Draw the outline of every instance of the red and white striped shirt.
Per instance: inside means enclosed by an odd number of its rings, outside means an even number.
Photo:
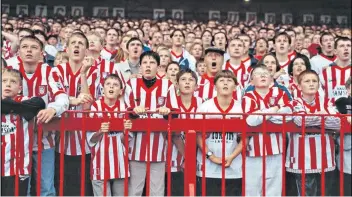
[[[283,109],[288,108],[291,110],[292,107],[288,95],[284,91],[277,87],[271,87],[267,95],[263,98],[256,90],[247,92],[244,96],[242,100],[242,105],[244,113],[251,113],[255,112],[264,113],[272,113],[269,108],[276,106],[279,106]],[[254,135],[250,138],[248,146],[247,155],[250,157],[259,157],[264,155],[274,155],[283,153],[282,144],[282,134],[277,133],[266,134],[263,140],[263,134]],[[263,120],[262,116],[251,115],[247,119],[247,123],[252,122],[257,125],[261,124]],[[265,153],[263,153],[263,146],[265,146]],[[249,124],[250,126],[254,126],[253,125]],[[255,123],[258,122],[258,124]]]
[[[97,99],[98,98],[101,96],[103,96],[103,86],[105,78],[111,74],[117,74],[121,80],[123,88],[125,87],[126,83],[126,82],[121,72],[115,63],[101,58],[100,56],[99,59],[95,60],[95,64],[93,64],[97,67],[100,77],[101,81],[100,82],[100,87]]]
[[[128,106],[132,109],[138,106],[142,106],[149,109],[150,111],[154,111],[158,108],[166,105],[167,101],[173,102],[172,106],[175,106],[176,101],[176,93],[171,81],[164,79],[156,79],[155,83],[152,87],[148,88],[145,84],[142,78],[132,78],[127,84],[125,94],[125,100]],[[150,140],[149,142],[150,146],[149,160],[152,162],[162,162],[166,160],[166,146],[167,142],[165,139],[165,133],[157,132],[152,131],[150,135]],[[135,161],[147,161],[147,138],[146,133],[139,132],[134,134],[134,139],[129,143],[130,148],[129,159]],[[160,119],[164,116],[155,113],[150,115],[151,118],[156,118]],[[148,118],[148,115],[139,115],[139,118]]]
[[[251,65],[251,59],[249,55],[246,59],[242,60],[242,62],[245,66],[248,70],[249,68],[248,72],[251,72],[251,68],[252,70]]]
[[[22,85],[23,89],[23,95],[29,97],[41,97],[44,101],[46,103],[46,107],[51,107],[55,108],[57,115],[61,115],[68,107],[67,100],[55,100],[60,95],[65,95],[65,99],[67,99],[62,81],[60,74],[56,67],[52,68],[47,64],[39,63],[34,73],[30,74],[26,73],[21,59],[17,59],[19,60],[19,64],[15,65],[9,65],[9,68],[15,69],[20,71],[23,77]],[[50,131],[44,131],[42,141],[43,145],[43,149],[47,149],[51,148],[55,146],[55,133]],[[37,133],[35,133],[34,138],[34,145],[33,149],[34,151],[38,150],[37,143]],[[56,107],[51,105],[56,102]]]
[[[117,56],[116,55],[118,51],[117,49],[113,51],[110,51],[104,47],[101,51],[100,55],[102,59],[104,59],[108,61],[109,61],[113,60],[111,59]]]
[[[286,159],[286,167],[287,171],[295,173],[302,173],[303,168],[306,173],[320,173],[324,170],[325,172],[334,170],[336,166],[335,159],[335,143],[331,134],[324,134],[325,154],[321,155],[323,151],[322,136],[318,131],[322,130],[315,127],[321,127],[322,122],[320,116],[305,116],[306,133],[303,139],[301,133],[291,133],[289,136],[289,141]],[[317,97],[312,103],[308,103],[302,98],[298,98],[293,102],[294,112],[296,114],[311,114],[324,111],[328,114],[336,114],[336,113],[330,102],[322,97]],[[339,118],[329,116],[325,118],[325,128],[328,129],[334,128],[338,129],[340,123]],[[294,121],[298,126],[302,127],[302,116],[295,116]],[[302,148],[304,143],[304,149]]]
[[[347,88],[346,90],[345,84],[347,80],[351,75],[351,65],[345,66],[346,67],[341,67],[337,65],[333,65],[328,67],[322,71],[322,75],[320,76],[320,80],[324,90],[325,90],[325,95],[329,100],[330,98],[334,104],[334,101],[341,97],[347,97],[348,95]]]
[[[126,153],[123,143],[121,139],[122,131],[112,131],[104,135],[107,135],[107,140],[105,140],[105,136],[103,136],[101,140],[95,143],[90,142],[95,132],[87,132],[87,140],[91,148],[91,180],[106,180],[124,178],[126,177],[125,164],[124,158]],[[109,106],[104,102],[104,98],[101,99],[96,101],[91,107],[91,112],[98,111],[106,111],[111,112],[113,111],[118,113],[92,113],[91,116],[94,117],[105,118],[112,117],[119,118],[123,118],[124,114],[119,112],[126,111],[126,104],[122,101],[117,100],[114,106]],[[127,172],[127,178],[131,175]]]
[[[209,100],[217,96],[217,93],[214,82],[214,77],[208,77],[206,74],[202,76],[198,83],[198,89],[196,90],[194,95],[201,98],[205,101]],[[242,97],[242,93],[243,91],[241,86],[239,85],[237,85],[235,90],[233,93],[233,99],[238,100],[240,100]]]
[[[24,119],[22,117],[19,123],[18,120],[19,116],[12,114],[1,114],[2,121],[1,132],[1,177],[20,175],[27,175],[31,174],[31,160],[33,144],[33,138],[34,126],[33,122],[28,122]],[[21,96],[17,96],[13,99],[18,102],[28,99],[29,98]]]
[[[202,104],[203,100],[201,98],[197,97],[192,97],[191,105],[187,109],[183,104],[181,98],[181,96],[177,96],[177,106],[171,106],[171,102],[168,102],[168,108],[177,108],[182,113],[193,113],[197,112],[198,107]],[[175,145],[172,146],[171,166],[171,172],[177,172],[181,171],[184,158],[182,156],[179,152]],[[195,114],[180,114],[179,117],[181,119],[193,119],[195,118]],[[185,142],[185,137],[183,133],[181,133],[181,137]]]
[[[250,74],[251,67],[246,67],[244,63],[242,61],[241,64],[239,66],[235,66],[230,63],[230,60],[228,60],[225,64],[223,70],[229,70],[233,72],[237,80],[237,81],[242,88],[247,86],[248,82],[249,82]]]
[[[72,72],[71,67],[68,62],[65,64],[61,64],[57,66],[58,69],[63,77],[64,84],[67,94],[71,97],[78,97],[81,92],[81,82],[80,69],[75,73]],[[82,155],[82,143],[81,145],[82,137],[82,131],[66,131],[65,134],[65,140],[64,138],[65,145],[64,154],[73,156]],[[100,82],[100,78],[98,70],[96,67],[92,66],[88,71],[87,77],[87,81],[89,88],[90,94],[92,95],[93,99],[97,98],[98,94],[99,86]],[[69,108],[71,110],[82,110],[82,106],[74,106]],[[90,151],[87,143],[85,143],[85,151],[87,155]],[[60,145],[57,146],[57,151],[60,152]],[[58,140],[60,141],[60,137],[61,136],[57,135]],[[79,116],[82,114],[76,114]]]

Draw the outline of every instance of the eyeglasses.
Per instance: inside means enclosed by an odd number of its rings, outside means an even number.
[[[255,72],[254,71],[253,76],[263,76],[267,77],[271,75],[270,74],[269,72]]]

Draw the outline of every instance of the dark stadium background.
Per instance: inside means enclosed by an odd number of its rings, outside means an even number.
[[[350,25],[351,13],[351,0],[293,0],[289,1],[285,0],[250,0],[250,2],[244,2],[244,0],[159,0],[76,0],[44,1],[42,0],[3,0],[1,4],[6,4],[10,5],[10,15],[15,15],[16,11],[16,5],[28,5],[30,14],[34,14],[35,6],[38,5],[48,5],[48,16],[53,16],[53,5],[63,5],[67,7],[65,12],[70,12],[71,6],[84,6],[84,16],[91,16],[93,11],[92,10],[94,6],[122,7],[125,8],[125,16],[129,18],[153,18],[153,8],[161,8],[166,10],[166,16],[170,18],[172,9],[184,9],[184,20],[208,20],[208,10],[217,10],[221,11],[221,19],[226,19],[227,15],[227,11],[235,11],[240,12],[240,20],[245,20],[245,12],[257,12],[258,21],[264,19],[264,13],[268,12],[272,12],[276,13],[276,20],[281,19],[281,13],[292,13],[293,17],[293,22],[297,24],[301,23],[303,14],[315,14],[315,22],[319,22],[320,15],[326,14],[331,16],[332,22],[336,21],[336,15],[343,15],[348,16],[348,22]],[[112,11],[111,9],[110,9],[110,16]]]

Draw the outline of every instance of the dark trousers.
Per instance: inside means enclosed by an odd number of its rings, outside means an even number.
[[[242,178],[238,178],[240,179],[225,179],[225,195],[228,196],[241,196],[242,192]],[[221,196],[222,180],[221,178],[206,178],[206,196]],[[197,177],[197,196],[202,196],[202,179],[201,177]]]
[[[1,177],[1,196],[14,196],[15,194],[15,176],[10,176],[6,177]],[[30,177],[29,177],[24,180],[22,180],[19,178],[18,177],[19,185],[19,196],[27,196],[28,182]]]
[[[82,156],[72,156],[64,155],[64,169],[63,190],[63,196],[81,196],[81,187],[85,188],[85,196],[93,196],[92,184],[90,178],[90,167],[91,155],[87,154],[85,157],[85,185],[81,186],[81,164]],[[59,195],[60,183],[60,154],[56,152],[55,165],[55,186],[57,195]]]
[[[347,196],[352,196],[352,181],[351,183],[352,176],[351,174],[343,173],[344,178],[344,182],[343,183],[340,183],[339,178],[341,176],[339,176],[340,171],[337,171],[337,174],[338,180],[337,180],[339,184],[337,186],[337,191],[338,189],[336,196],[340,196],[340,185],[342,184],[344,189],[344,194],[342,195]]]
[[[181,170],[180,172],[171,172],[171,196],[184,196],[184,174]],[[165,196],[167,196],[167,181],[168,177],[166,172],[165,177]]]
[[[305,177],[305,196],[321,196],[321,186],[322,188],[321,181],[321,173],[311,173],[307,174],[306,172]],[[333,196],[337,193],[335,193],[336,189],[336,184],[335,184],[337,180],[335,174],[337,174],[333,171],[329,172],[325,172],[325,187],[324,185],[325,191],[325,195],[328,196]],[[296,192],[295,196],[302,196],[302,174],[291,173],[291,178],[292,176],[294,184],[296,187]],[[292,194],[291,192],[290,195]]]

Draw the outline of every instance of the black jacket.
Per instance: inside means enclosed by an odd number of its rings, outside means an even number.
[[[34,97],[32,98],[21,102],[17,102],[11,99],[2,99],[1,102],[2,107],[1,110],[1,114],[10,114],[10,113],[19,115],[26,119],[28,121],[32,120],[38,113],[40,110],[45,109],[46,106],[44,100],[40,97]]]

